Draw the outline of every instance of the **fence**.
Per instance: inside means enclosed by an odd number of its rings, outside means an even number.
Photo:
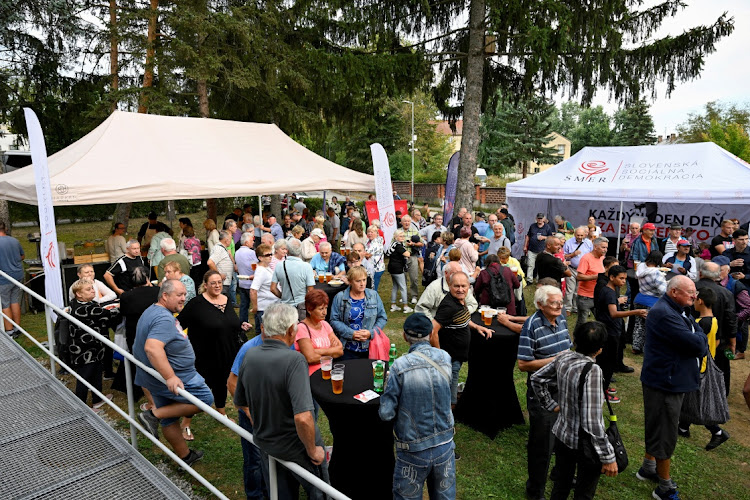
[[[445,183],[419,183],[414,185],[415,200],[421,203],[426,202],[439,204],[445,196]],[[490,205],[498,205],[506,201],[505,187],[483,187],[479,185],[475,185],[475,193],[474,198],[476,203],[481,206]],[[411,199],[411,183],[407,181],[392,181],[393,189],[404,199]]]
[[[228,499],[225,495],[143,427],[137,420],[135,414],[135,402],[133,397],[132,368],[133,363],[166,385],[165,379],[155,370],[143,364],[128,352],[63,310],[0,270],[0,275],[19,288],[44,304],[48,338],[47,348],[9,317],[1,312],[0,317],[6,319],[38,347],[50,357],[50,372],[56,377],[56,364],[60,365],[98,396],[130,424],[131,445],[138,450],[137,431],[139,431],[216,496],[222,499]],[[127,413],[111,400],[107,399],[103,393],[97,390],[54,354],[55,342],[51,311],[64,317],[122,355],[125,368],[128,409]],[[276,463],[278,462],[335,500],[350,500],[348,497],[297,464],[269,456],[269,492],[272,500],[278,500],[276,473]],[[178,393],[200,409],[236,434],[255,445],[252,434],[230,420],[185,390],[178,388]],[[0,335],[6,335],[4,321],[0,320]]]

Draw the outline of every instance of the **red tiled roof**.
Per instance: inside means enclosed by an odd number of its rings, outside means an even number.
[[[462,134],[463,120],[457,120],[455,125],[456,131],[454,133],[450,126],[449,121],[445,120],[442,121],[430,122],[436,125],[436,130],[440,133],[446,135],[454,135],[461,136]]]

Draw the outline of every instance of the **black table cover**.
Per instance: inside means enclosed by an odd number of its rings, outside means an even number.
[[[353,499],[372,499],[376,500],[392,498],[392,482],[395,463],[392,422],[383,422],[378,415],[380,397],[365,403],[356,400],[353,396],[373,387],[372,360],[360,360],[334,361],[334,364],[342,363],[346,366],[345,371],[343,394],[333,394],[331,380],[323,380],[320,369],[310,376],[312,394],[327,416],[334,442],[329,469],[330,479],[333,486]]]
[[[326,322],[330,319],[331,308],[335,295],[347,288],[347,285],[345,284],[333,286],[327,283],[316,283],[314,286],[315,289],[324,291],[328,295],[329,301],[328,309],[326,315]]]
[[[506,328],[493,319],[493,323],[489,327],[494,331],[491,339],[486,339],[474,329],[471,330],[471,340],[468,364],[469,369],[465,388],[459,400],[454,413],[457,420],[481,432],[494,439],[500,430],[525,422],[514,385],[513,374],[516,364],[519,335]],[[472,321],[476,324],[484,326],[480,312],[475,312],[472,316]]]

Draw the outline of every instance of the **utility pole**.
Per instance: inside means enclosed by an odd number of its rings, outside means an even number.
[[[415,143],[417,138],[415,134],[414,125],[414,101],[403,100],[402,102],[406,103],[411,104],[411,139],[409,143],[411,154],[412,163],[411,176],[411,198],[412,206],[414,203],[415,196],[414,187],[414,175],[415,153]]]

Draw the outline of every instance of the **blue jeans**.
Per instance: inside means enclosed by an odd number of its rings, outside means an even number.
[[[232,307],[236,306],[237,300],[237,294],[238,282],[237,273],[232,272],[232,278],[231,283],[229,287],[229,298],[231,302]]]
[[[421,500],[423,496],[423,487],[426,480],[430,500],[452,500],[456,498],[455,464],[454,443],[451,439],[450,442],[418,452],[408,452],[397,449],[393,483],[393,498],[397,500]]]
[[[251,301],[250,300],[250,289],[239,288],[240,301],[240,305],[239,316],[241,322],[247,322],[249,319],[249,313]]]
[[[457,404],[457,388],[459,376],[459,373],[463,363],[460,361],[452,360],[451,364],[452,366],[452,377],[450,386],[451,394],[451,404]]]
[[[257,334],[261,334],[261,328],[264,311],[259,311],[254,314],[255,326],[255,330]]]
[[[391,294],[391,303],[396,305],[397,291],[400,291],[403,304],[408,305],[407,291],[406,284],[406,279],[405,274],[401,273],[402,274],[391,274],[393,284]]]
[[[261,467],[261,459],[260,450],[254,445],[245,439],[241,439],[243,455],[243,473],[245,493],[248,500],[262,500],[266,497],[269,497],[268,489],[263,478]],[[239,426],[253,434],[253,428],[250,420],[242,410],[239,410]]]
[[[381,278],[385,271],[381,271],[379,272],[375,272],[374,274],[373,285],[373,289],[377,292],[379,288],[379,285]]]

